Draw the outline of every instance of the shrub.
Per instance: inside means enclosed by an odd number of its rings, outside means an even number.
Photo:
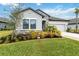
[[[76,31],[75,27],[74,29],[69,28],[68,27],[67,32],[78,33],[79,33],[79,29]]]
[[[71,28],[67,28],[67,30],[65,31],[70,32],[71,30]]]
[[[47,34],[49,33],[45,32],[40,32],[40,38],[42,38],[42,39],[47,37]]]
[[[54,26],[47,26],[45,30],[48,32],[52,32],[51,31],[53,32],[57,30],[58,29]]]
[[[26,38],[27,40],[31,39],[31,34],[30,33],[26,33]]]
[[[26,36],[28,35],[24,34],[18,34],[17,37],[18,40],[21,41],[26,40]]]
[[[47,32],[47,36],[45,37],[49,38],[53,38],[54,37],[54,33],[51,31],[52,32]]]
[[[47,37],[50,38],[56,37],[60,37],[61,36],[61,32],[54,26],[47,26],[46,30],[48,33]]]
[[[0,44],[4,43],[6,39],[6,37],[1,37],[0,40]]]
[[[6,40],[5,43],[11,43],[12,41],[11,35],[7,35],[9,36],[6,36]]]
[[[34,39],[38,38],[36,39],[40,38],[44,39],[42,38],[48,38],[61,37],[61,32],[59,31],[54,27],[52,28],[53,27],[48,27],[48,31],[34,31],[23,33],[25,34],[19,33],[20,34],[11,33],[10,35],[3,37],[0,38],[0,44],[6,42],[4,43],[9,43],[17,41],[22,41],[27,40]]]
[[[55,32],[54,34],[54,38],[55,36],[57,38],[58,36],[58,38],[61,37],[61,32],[57,31],[59,32]]]
[[[15,42],[16,38],[11,34],[7,36],[5,36],[5,43],[8,43]]]
[[[30,32],[31,38],[32,39],[36,39],[37,37],[37,32],[32,31]]]

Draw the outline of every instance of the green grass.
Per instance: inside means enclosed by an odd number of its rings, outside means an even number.
[[[66,38],[54,38],[52,39],[48,39],[34,40],[23,41],[14,43],[5,44],[1,44],[0,47],[0,55],[3,56],[57,56],[55,55],[59,56],[63,56],[61,55],[65,56],[68,55],[66,56],[79,55],[79,42],[77,41]]]
[[[4,31],[0,31],[0,37],[6,36],[10,34],[11,32],[12,34],[12,30],[8,30]]]

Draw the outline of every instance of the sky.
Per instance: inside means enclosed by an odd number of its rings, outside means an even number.
[[[40,9],[53,17],[61,18],[66,19],[70,19],[75,18],[74,8],[75,10],[75,8],[79,8],[79,3],[26,3],[22,4],[21,2],[21,4],[24,9],[29,7],[35,10],[38,9]],[[0,3],[0,17],[9,17],[10,11],[11,13],[12,8],[15,8],[17,5],[17,7],[20,5],[17,3],[18,4],[14,3],[10,4],[12,3]]]

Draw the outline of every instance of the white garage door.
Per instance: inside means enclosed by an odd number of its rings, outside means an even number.
[[[58,30],[62,31],[66,31],[66,25],[64,24],[54,24],[54,26],[56,26]]]

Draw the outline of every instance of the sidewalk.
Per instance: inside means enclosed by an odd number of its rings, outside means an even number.
[[[75,40],[79,41],[79,34],[66,32],[62,32],[61,34],[64,38],[65,37]]]

